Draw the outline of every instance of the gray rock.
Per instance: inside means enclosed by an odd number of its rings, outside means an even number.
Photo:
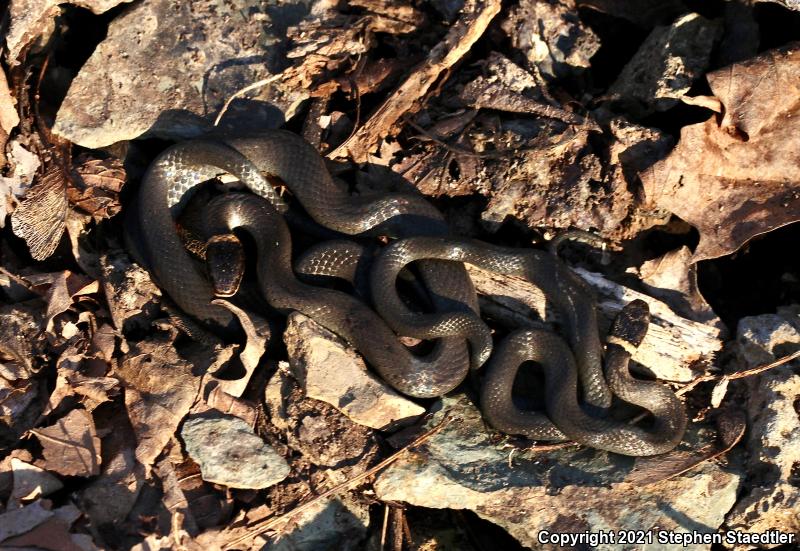
[[[292,374],[302,383],[306,396],[329,403],[356,423],[372,428],[383,430],[412,422],[426,411],[423,407],[403,397],[369,372],[360,356],[341,339],[309,318],[299,313],[293,313],[289,318],[284,338],[288,353]]]
[[[218,418],[195,418],[186,421],[181,431],[181,436],[185,443],[188,454],[200,465],[203,480],[234,488],[249,489],[261,489],[269,487],[281,481],[288,476],[290,469],[285,460],[259,437],[252,430],[244,421],[237,417],[229,416],[222,416]]]
[[[84,147],[96,148],[145,135],[172,139],[192,137],[209,130],[214,117],[226,100],[238,90],[281,70],[281,39],[286,27],[298,21],[308,10],[304,3],[267,6],[253,0],[175,2],[164,0],[144,0],[135,4],[110,24],[107,38],[100,44],[72,83],[53,126],[56,133]],[[255,91],[252,100],[236,100],[223,127],[242,129],[275,128],[283,122],[306,96],[307,90],[284,91],[276,84]]]
[[[20,62],[19,57],[24,48],[38,39],[44,44],[52,33],[55,18],[60,12],[60,4],[73,4],[90,10],[96,14],[100,14],[120,4],[132,0],[11,0],[10,5],[9,27],[6,37],[6,57],[10,65],[15,65]]]
[[[516,454],[495,444],[477,409],[463,397],[448,397],[443,400],[443,408],[460,418],[428,440],[418,450],[406,454],[384,471],[375,482],[374,488],[379,499],[401,501],[424,507],[467,509],[504,528],[523,545],[538,549],[543,548],[538,539],[541,531],[560,532],[597,532],[601,530],[662,530],[716,532],[736,498],[739,476],[709,462],[672,479],[641,487],[634,487],[622,481],[634,465],[634,459],[589,449],[570,448],[546,452],[527,451]],[[661,549],[666,548],[655,540],[652,545],[637,545],[636,549]],[[621,549],[619,545],[601,545],[592,549]],[[709,545],[690,545],[682,549],[710,549]],[[436,423],[442,417],[439,413],[431,422]]]
[[[272,551],[316,551],[322,549],[333,549],[344,551],[357,551],[363,549],[363,541],[366,537],[369,524],[369,506],[343,495],[343,496],[320,501],[317,505],[299,515],[292,521],[296,524],[291,532],[283,533],[277,541],[267,547]]]
[[[797,361],[745,379],[748,389],[747,397],[748,433],[747,447],[749,452],[748,471],[751,475],[746,484],[749,488],[727,517],[728,528],[751,532],[763,532],[771,528],[790,533],[800,533],[800,418],[798,408],[800,401],[800,375]],[[769,362],[800,349],[799,315],[795,314],[790,318],[770,314],[744,318],[739,323],[737,334],[738,351],[746,369]],[[745,550],[751,546],[740,546]]]
[[[657,27],[649,35],[634,56],[623,69],[615,82],[608,91],[608,95],[624,102],[641,116],[653,111],[663,111],[675,106],[681,97],[686,94],[695,80],[703,75],[709,64],[712,49],[720,33],[720,27],[717,22],[708,20],[697,14],[688,14],[679,18],[670,26]]]

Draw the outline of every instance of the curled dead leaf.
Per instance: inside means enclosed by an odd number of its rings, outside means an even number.
[[[683,127],[678,145],[669,156],[641,174],[648,207],[666,209],[696,227],[700,234],[700,241],[693,255],[694,262],[732,253],[753,237],[793,222],[800,220],[800,178],[796,169],[800,164],[800,67],[800,44],[796,43],[781,49],[765,52],[758,57],[726,67],[707,76],[714,93],[724,103],[725,115],[720,124],[715,115],[703,123]]]
[[[216,299],[211,303],[225,307],[237,316],[246,335],[246,344],[239,357],[245,369],[245,375],[238,379],[230,381],[220,380],[220,385],[225,392],[234,397],[241,397],[253,373],[265,351],[270,337],[270,329],[266,320],[252,313],[241,309],[229,302],[221,299]]]
[[[89,159],[78,159],[74,172],[77,177],[69,182],[67,194],[70,203],[79,209],[89,214],[97,221],[110,218],[120,212],[121,206],[119,199],[119,194],[126,181],[126,174],[121,160],[115,158],[101,159]]]

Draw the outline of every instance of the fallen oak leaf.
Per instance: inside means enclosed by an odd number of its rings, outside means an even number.
[[[46,500],[40,500],[18,509],[12,509],[0,514],[0,545],[8,539],[27,532],[54,516],[54,512],[49,509],[49,502]]]
[[[41,274],[25,277],[35,290],[42,289],[41,292],[48,304],[47,310],[45,314],[45,330],[52,335],[54,318],[69,309],[73,304],[75,298],[98,293],[100,287],[98,281],[89,278],[81,274],[74,273],[69,270],[65,270],[60,272]]]
[[[800,160],[800,90],[796,83],[800,77],[800,44],[795,43],[782,49],[765,52],[757,57],[711,73],[707,77],[714,93],[724,104],[726,115],[719,124],[716,114],[703,123],[687,126],[682,129],[679,143],[670,155],[641,174],[647,207],[666,209],[699,229],[700,241],[692,257],[693,262],[717,257],[732,253],[753,237],[800,220],[800,179],[796,170]]]
[[[43,448],[44,460],[44,467],[48,470],[67,476],[78,476],[87,477],[99,474],[101,458],[100,453],[100,440],[97,436],[93,418],[87,411],[80,409],[75,409],[66,416],[50,426],[42,429],[32,429],[31,433],[37,436]]]

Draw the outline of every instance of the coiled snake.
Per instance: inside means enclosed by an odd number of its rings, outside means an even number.
[[[634,380],[627,371],[630,347],[638,346],[648,323],[639,303],[625,309],[615,328],[615,340],[608,346],[605,377],[594,302],[589,288],[551,255],[540,251],[509,249],[451,236],[441,214],[420,195],[398,193],[353,197],[330,176],[320,155],[300,137],[285,131],[268,131],[254,136],[198,140],[176,144],[159,155],[146,172],[137,198],[138,252],[158,283],[181,308],[202,321],[229,327],[233,317],[226,309],[210,304],[215,291],[203,272],[190,257],[177,235],[173,218],[195,186],[223,173],[231,174],[267,202],[248,194],[227,194],[213,200],[207,210],[206,228],[209,235],[226,235],[238,228],[252,235],[256,244],[258,285],[267,301],[276,309],[301,311],[352,343],[385,381],[400,391],[414,397],[439,397],[461,384],[471,366],[477,369],[493,350],[489,330],[479,317],[475,292],[462,264],[467,261],[501,273],[521,275],[539,286],[561,315],[568,345],[557,334],[540,331],[516,332],[504,341],[490,361],[481,395],[484,415],[498,429],[539,439],[572,438],[588,445],[628,455],[649,455],[666,452],[680,441],[687,421],[681,402],[662,384]],[[291,263],[291,237],[283,215],[288,209],[268,178],[279,178],[318,224],[349,235],[376,233],[398,238],[379,255],[370,275],[371,296],[380,315],[360,300],[345,293],[302,283],[296,279]],[[540,362],[546,373],[548,419],[516,409],[511,399],[511,386],[520,363],[529,360]],[[438,313],[423,315],[409,311],[397,295],[394,282],[399,271],[416,260]],[[613,390],[620,398],[648,409],[656,420],[649,430],[591,415],[579,403],[578,377],[584,402],[595,411],[609,407]],[[437,340],[428,355],[416,356],[401,344],[392,328],[406,336]],[[342,250],[342,257],[352,258],[352,253]]]

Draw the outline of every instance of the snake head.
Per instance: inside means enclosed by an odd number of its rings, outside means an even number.
[[[237,292],[241,283],[245,265],[244,250],[241,241],[232,233],[215,235],[207,241],[206,260],[206,266],[216,297],[231,297]]]

